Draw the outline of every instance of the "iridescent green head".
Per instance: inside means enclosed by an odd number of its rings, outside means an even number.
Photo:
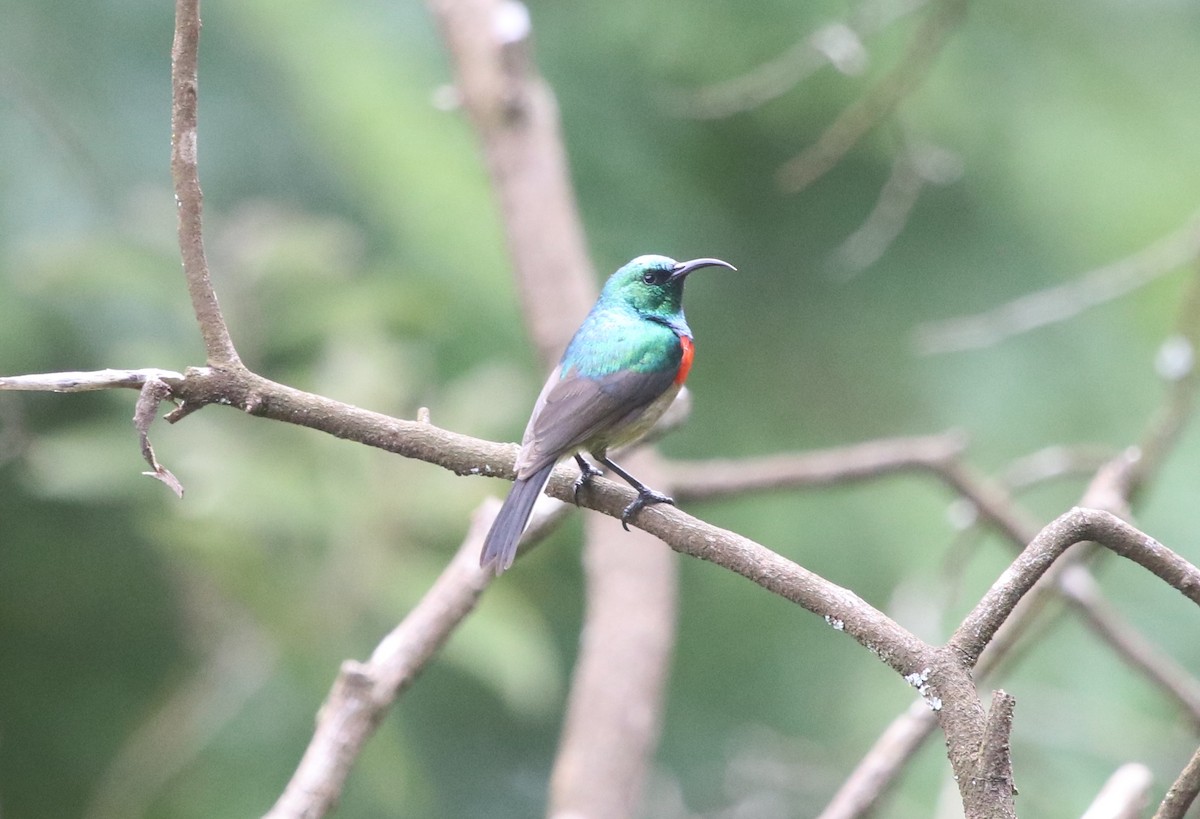
[[[681,262],[661,255],[643,255],[634,259],[619,269],[609,278],[602,291],[600,302],[622,302],[641,314],[668,317],[681,314],[683,288],[687,275],[702,267],[719,266],[736,270],[731,264],[714,258],[702,258]]]

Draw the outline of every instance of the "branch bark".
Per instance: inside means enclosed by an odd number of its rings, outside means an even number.
[[[458,87],[466,110],[479,136],[500,210],[528,329],[547,369],[553,365],[595,297],[596,289],[572,187],[553,93],[536,71],[531,51],[531,29],[526,6],[512,0],[430,0],[454,63]],[[624,533],[591,516],[585,523],[586,620],[549,797],[551,812],[617,819],[636,814],[647,767],[656,747],[675,630],[676,566],[672,555],[654,546],[653,538],[643,532]]]
[[[560,743],[551,779],[548,817],[629,817],[638,816],[646,773],[659,739],[676,629],[677,557],[645,532],[624,533],[611,521],[593,514],[585,519],[586,546],[583,552],[587,603],[579,656],[574,671]],[[663,486],[652,452],[640,451],[624,464],[652,486]]]
[[[1200,749],[1198,749],[1171,787],[1154,815],[1154,819],[1183,819],[1192,804],[1200,793]]]
[[[965,447],[965,436],[955,431],[936,435],[882,439],[849,446],[801,453],[773,455],[757,458],[665,462],[666,482],[680,501],[712,500],[755,491],[824,486],[876,478],[903,471],[924,470],[939,471],[960,456]]]
[[[178,233],[182,262],[189,293],[204,343],[208,363],[215,367],[241,367],[240,359],[235,349],[214,291],[205,254],[202,229],[202,208],[203,198],[198,175],[198,140],[197,117],[198,89],[198,48],[201,25],[198,0],[177,0],[174,39],[172,50],[172,136],[171,169],[178,211]]]
[[[917,31],[913,36],[903,57],[881,80],[850,105],[828,126],[815,143],[780,168],[776,176],[780,186],[789,193],[798,193],[826,174],[868,133],[885,119],[902,100],[917,88],[932,67],[949,36],[959,25],[966,11],[966,0],[937,0]]]
[[[1056,559],[1068,548],[1077,543],[1093,541],[1140,565],[1196,603],[1200,605],[1200,570],[1156,541],[1110,513],[1076,507],[1046,526],[967,616],[948,642],[973,664],[1018,603]]]
[[[943,729],[967,817],[1013,817],[1009,734],[1014,700],[998,691],[986,715],[970,673],[1016,607],[1066,549],[1076,542],[1094,541],[1143,566],[1199,604],[1200,571],[1140,531],[1104,511],[1075,508],[1042,530],[941,648],[930,647],[857,596],[748,539],[704,523],[674,508],[653,507],[640,514],[634,524],[680,552],[718,564],[823,617],[836,629],[847,632],[915,686]],[[507,219],[506,227],[539,349],[556,352],[590,299],[590,277],[578,219],[560,206],[572,199],[551,96],[529,69],[527,13],[519,3],[487,0],[431,0],[452,49],[459,59],[464,98],[479,130]],[[178,197],[180,250],[191,297],[210,366],[163,378],[141,376],[141,384],[164,385],[183,403],[171,420],[216,402],[256,415],[299,424],[443,466],[460,474],[511,475],[515,448],[457,435],[426,422],[400,421],[286,387],[253,374],[242,367],[216,300],[204,254],[196,147],[197,50],[200,27],[198,0],[177,0],[176,39],[172,51],[172,173]],[[271,816],[320,816],[334,805],[354,758],[396,696],[406,687],[474,604],[490,579],[475,557],[485,523],[479,522],[434,588],[365,663],[347,662],[323,710],[315,741]],[[634,759],[606,783],[636,784],[656,735],[663,669],[653,668],[637,686],[650,718],[602,745],[610,752],[632,752]],[[610,581],[625,583],[617,563],[589,553],[589,574],[596,569],[596,610],[616,611],[621,598],[604,590]],[[627,488],[599,479],[582,502],[615,518],[633,496]],[[572,499],[573,469],[563,466],[552,477],[547,492],[561,499]],[[669,654],[670,630],[648,631],[653,663]],[[575,697],[599,690],[591,666],[581,664]],[[539,300],[542,290],[568,294],[550,308],[581,302],[583,309],[551,309]],[[94,389],[96,384],[62,378],[49,388]],[[636,799],[603,810],[616,817],[632,811]],[[1181,777],[1181,793],[1195,780],[1191,764]],[[574,810],[580,789],[569,784],[567,804]],[[572,745],[564,741],[563,770],[570,770]],[[563,243],[544,242],[547,228],[556,228]],[[584,654],[612,658],[621,647]],[[938,10],[957,9],[963,0],[946,0]],[[0,385],[20,389],[20,380],[5,379]],[[892,77],[901,94],[906,86],[902,77]],[[135,386],[117,377],[108,386]],[[603,738],[598,729],[589,730],[587,740]]]
[[[316,731],[294,775],[268,814],[265,819],[313,819],[327,815],[337,804],[354,762],[389,708],[470,611],[495,575],[480,568],[477,553],[499,505],[494,502],[489,509],[475,516],[470,531],[450,563],[408,616],[378,645],[368,662],[345,661],[318,716]]]
[[[1138,819],[1143,816],[1143,811],[1149,802],[1149,791],[1154,779],[1151,772],[1145,765],[1130,763],[1120,767],[1112,774],[1081,819]]]
[[[586,251],[586,242],[578,215],[553,93],[532,67],[531,25],[525,5],[511,0],[428,0],[455,66],[456,82],[465,110],[478,134],[501,213],[509,251],[514,264],[528,328],[544,363],[554,362],[591,305],[595,295],[595,274]]]

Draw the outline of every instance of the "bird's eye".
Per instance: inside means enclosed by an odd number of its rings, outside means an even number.
[[[649,285],[657,283],[657,278],[655,272],[651,271],[648,271],[643,274],[642,279],[644,283]]]

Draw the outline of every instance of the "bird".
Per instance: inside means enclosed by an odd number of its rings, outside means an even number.
[[[548,378],[532,410],[515,463],[516,478],[483,543],[479,564],[499,575],[510,568],[533,507],[557,462],[573,455],[581,472],[573,487],[575,498],[593,477],[604,473],[581,455],[585,452],[637,490],[637,498],[625,507],[621,516],[623,528],[645,505],[675,502],[669,497],[646,486],[606,456],[609,450],[629,444],[645,434],[669,407],[686,380],[694,359],[694,339],[681,305],[685,281],[692,272],[707,267],[737,268],[714,257],[680,261],[661,255],[643,255],[632,259],[609,277],[596,302],[565,349],[560,362]]]

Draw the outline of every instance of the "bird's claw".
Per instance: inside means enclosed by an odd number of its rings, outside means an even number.
[[[587,487],[593,477],[603,475],[602,471],[593,467],[585,461],[579,461],[580,465],[581,475],[573,482],[573,499],[576,506],[580,506],[579,495],[580,491]]]
[[[625,530],[629,531],[628,523],[640,510],[649,505],[664,503],[674,506],[675,502],[671,497],[647,488],[643,488],[635,499],[623,511],[621,517],[622,525]]]

